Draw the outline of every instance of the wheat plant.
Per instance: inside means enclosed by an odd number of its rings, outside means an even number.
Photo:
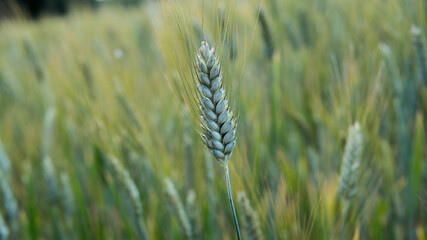
[[[0,240],[7,240],[9,235],[9,230],[5,222],[1,213],[0,214]]]
[[[5,216],[8,223],[13,224],[18,220],[19,216],[19,208],[16,197],[15,196],[12,190],[12,187],[10,182],[4,174],[2,170],[0,170],[0,187],[1,197],[3,202],[3,206],[5,211]],[[10,229],[13,230],[15,229]]]
[[[131,177],[129,173],[117,158],[113,156],[108,156],[109,161],[108,163],[111,174],[115,179],[120,187],[123,191],[131,204],[131,208],[133,216],[133,222],[137,231],[139,239],[145,240],[149,239],[146,228],[145,223],[142,206],[141,202],[140,193],[134,181]]]
[[[183,204],[177,192],[173,183],[170,179],[166,178],[163,182],[164,186],[164,194],[165,194],[172,209],[174,210],[177,217],[182,231],[184,235],[187,239],[193,239],[192,228],[191,224],[186,212]]]
[[[203,41],[197,55],[196,66],[196,70],[198,82],[199,97],[198,102],[200,109],[200,114],[202,129],[201,137],[211,153],[223,167],[225,172],[229,200],[238,239],[240,239],[240,232],[232,196],[230,182],[228,164],[234,149],[236,141],[236,124],[233,112],[230,108],[223,85],[220,62],[215,53],[215,47],[210,48],[207,42]]]
[[[70,181],[69,176],[66,172],[62,172],[60,175],[60,183],[62,192],[61,193],[62,207],[63,211],[68,218],[72,218],[71,217],[74,213],[76,209],[75,202],[75,198],[72,189]]]
[[[263,40],[264,52],[265,57],[269,60],[272,60],[274,51],[274,47],[271,33],[269,25],[267,21],[267,19],[266,14],[264,9],[260,7],[258,14],[258,19],[261,29],[261,35]]]
[[[347,229],[348,227],[346,223],[349,213],[352,201],[357,192],[360,173],[361,158],[362,150],[363,138],[363,134],[361,130],[360,124],[357,122],[350,127],[348,135],[343,159],[341,169],[339,184],[338,189],[338,193],[343,206],[342,215],[343,227],[342,238],[346,240],[345,236],[347,236]]]
[[[427,75],[426,56],[425,49],[422,36],[422,32],[421,29],[416,26],[412,26],[411,31],[412,38],[413,42],[413,45],[415,53],[418,66],[418,70],[420,78],[422,84],[427,85]]]
[[[245,193],[246,192],[241,191],[238,195],[238,200],[241,210],[241,214],[243,217],[243,224],[244,232],[246,236],[246,239],[253,240],[262,240],[265,238],[264,237],[261,230],[259,219],[259,217],[257,213],[252,207]]]
[[[59,194],[58,184],[57,181],[56,176],[56,172],[51,159],[48,155],[43,160],[42,166],[43,170],[43,175],[45,182],[47,190],[47,197],[49,201],[49,203],[53,206],[57,204],[58,204]]]
[[[11,166],[10,167],[10,162],[9,157],[8,157],[6,152],[0,139],[0,168],[4,173],[9,174]]]

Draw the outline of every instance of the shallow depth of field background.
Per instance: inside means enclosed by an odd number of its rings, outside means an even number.
[[[142,217],[149,239],[186,239],[179,216],[165,193],[164,178],[172,179],[192,228],[194,239],[234,239],[235,235],[227,195],[224,174],[220,166],[211,156],[195,131],[183,105],[179,101],[165,76],[167,72],[159,38],[162,21],[160,1],[74,2],[70,1],[58,10],[51,5],[35,16],[1,2],[0,35],[0,133],[1,199],[0,212],[9,231],[9,239],[140,239],[135,220],[135,208],[120,178],[112,168],[111,159],[116,159],[134,181],[142,208]],[[359,121],[364,135],[360,172],[352,205],[354,215],[348,226],[353,232],[352,239],[427,239],[427,143],[426,138],[427,106],[427,75],[422,74],[427,67],[417,60],[425,54],[414,41],[411,29],[414,25],[421,30],[421,43],[426,44],[427,30],[426,18],[427,4],[421,0],[321,0],[263,0],[261,13],[257,1],[236,1],[237,28],[248,29],[246,51],[235,51],[235,58],[245,57],[246,62],[239,99],[237,146],[230,163],[231,182],[240,224],[244,228],[243,210],[236,195],[243,190],[257,215],[264,239],[340,239],[342,229],[342,205],[337,194],[340,168],[349,127]],[[16,215],[9,207],[14,197],[17,205]],[[199,19],[195,16],[193,24],[197,29]],[[239,45],[239,39],[234,39],[233,44]]]

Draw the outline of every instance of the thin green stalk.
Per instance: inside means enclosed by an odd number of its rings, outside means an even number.
[[[225,161],[225,166],[224,168],[226,177],[228,194],[230,204],[232,212],[234,224],[236,229],[237,239],[240,240],[241,238],[241,236],[237,218],[233,201],[231,190],[230,182],[228,165],[228,161]]]
[[[343,209],[341,217],[342,217],[342,229],[340,238],[341,240],[345,240],[347,235],[347,228],[346,230],[347,226],[346,221],[347,217],[348,203],[344,203],[343,205]]]

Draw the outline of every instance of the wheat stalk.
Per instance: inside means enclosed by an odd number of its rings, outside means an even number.
[[[183,233],[187,239],[191,239],[193,238],[191,225],[181,200],[177,192],[173,183],[170,179],[166,178],[164,181],[165,194],[170,204],[173,208],[174,210]]]
[[[360,167],[362,150],[363,139],[363,135],[361,131],[360,125],[357,121],[353,126],[350,127],[345,149],[341,170],[339,184],[338,189],[338,193],[343,205],[342,218],[343,222],[342,233],[342,238],[346,238],[347,233],[346,228],[347,228],[346,223],[350,206],[351,201],[355,195],[357,190],[357,184],[359,180]]]
[[[200,113],[202,133],[201,134],[203,141],[217,161],[223,165],[226,177],[228,194],[234,222],[238,239],[240,239],[240,232],[231,192],[228,164],[235,146],[236,123],[233,113],[228,104],[221,74],[221,68],[219,60],[216,56],[215,47],[210,48],[207,42],[203,40],[196,59],[196,70],[198,82],[199,97],[198,101]]]
[[[238,195],[238,200],[243,218],[243,228],[247,239],[252,240],[263,240],[264,238],[262,234],[258,215],[253,209],[251,206],[249,201],[245,193],[246,192],[241,191]]]

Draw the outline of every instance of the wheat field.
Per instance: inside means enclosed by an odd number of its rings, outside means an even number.
[[[198,50],[203,40],[218,48],[226,96],[235,114],[236,128],[234,150],[228,164],[233,196],[242,239],[427,239],[427,123],[426,2],[419,0],[323,0],[205,1],[188,1],[192,7],[183,7],[184,13],[166,14],[170,1],[145,2],[137,7],[125,7],[114,3],[102,4],[95,11],[75,6],[66,17],[46,16],[34,21],[18,16],[0,21],[0,240],[7,239],[237,239],[230,207],[223,164],[213,152],[218,148],[202,141],[199,132],[204,131],[194,119],[199,117],[198,106],[185,93],[197,90],[192,72]],[[230,18],[220,16],[220,8],[234,3]],[[222,35],[221,26],[229,26],[228,35]],[[212,133],[204,132],[210,142]],[[215,17],[204,17],[211,12]]]

